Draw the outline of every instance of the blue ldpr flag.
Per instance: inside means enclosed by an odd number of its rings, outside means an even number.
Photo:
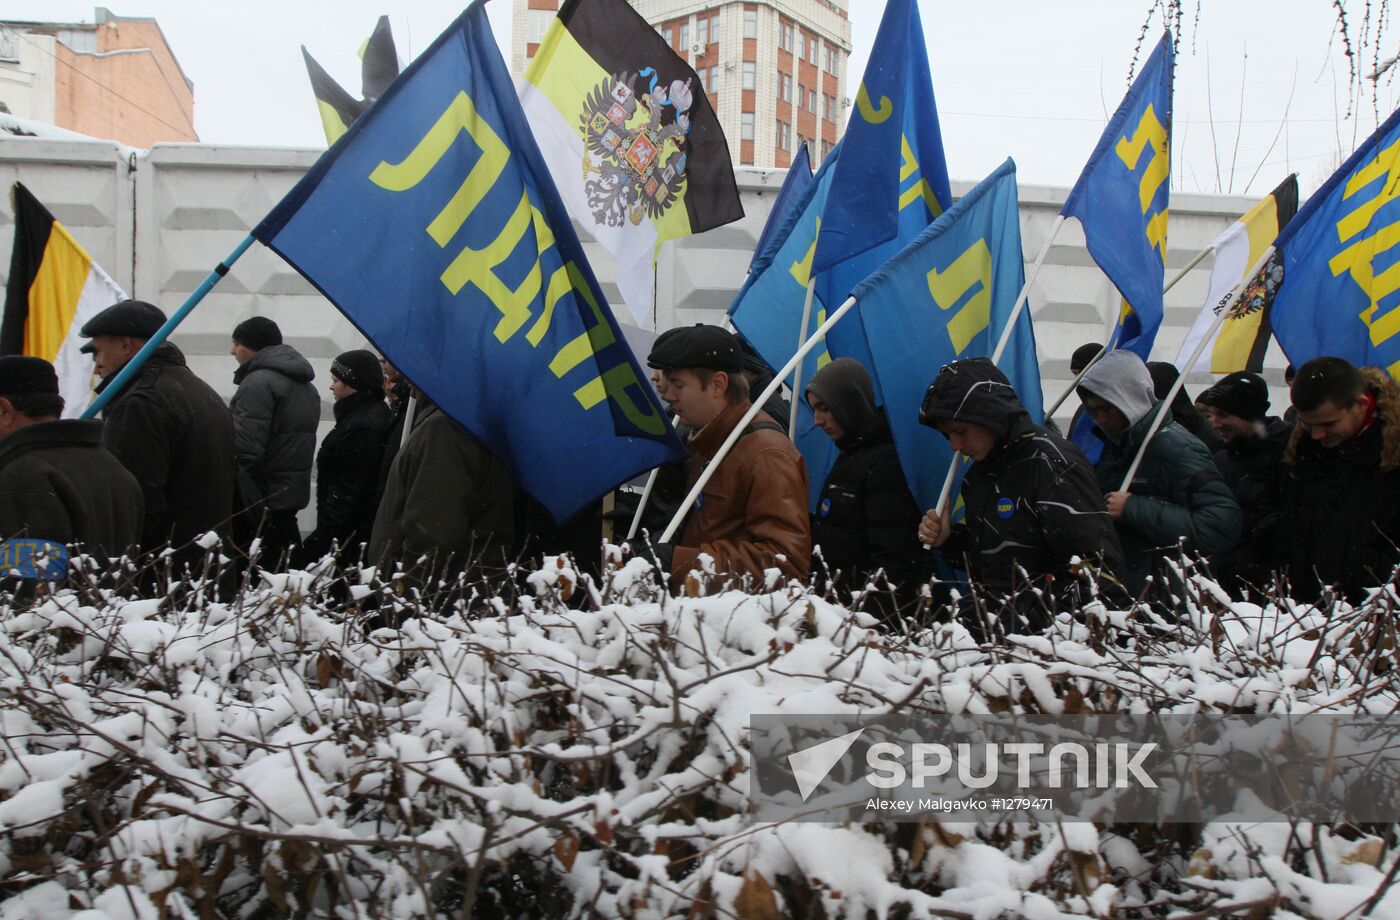
[[[751,261],[750,271],[775,240],[779,229],[785,222],[813,180],[807,145],[803,143],[794,159],[774,201],[762,231],[756,243]]]
[[[1061,214],[1080,219],[1090,255],[1123,297],[1118,322],[1109,346],[1129,349],[1147,361],[1163,316],[1164,265],[1167,240],[1173,59],[1170,33],[1165,33],[1108,124],[1093,153],[1067,199]]]
[[[1269,313],[1273,332],[1294,366],[1323,355],[1339,356],[1359,366],[1378,366],[1400,380],[1400,266],[1400,131],[1400,113],[1398,109],[1308,201],[1278,236],[1275,246],[1282,265],[1282,279]]]
[[[823,204],[830,186],[833,167],[839,160],[843,143],[838,144],[788,211],[788,215],[772,233],[769,243],[756,256],[745,281],[728,310],[734,325],[774,370],[780,370],[798,349],[806,287]],[[829,437],[814,425],[811,411],[801,393],[794,394],[793,411],[797,413],[797,444],[809,471],[809,506],[813,509],[838,451]],[[814,373],[832,359],[823,341],[803,361],[802,381],[809,381]],[[815,291],[807,335],[816,330],[827,317],[827,306]]]
[[[822,215],[822,229],[811,264],[822,300],[832,311],[838,308],[856,286],[909,243],[953,204],[921,19],[915,0],[888,0],[842,143],[846,150],[860,152],[838,162]],[[833,357],[847,356],[869,364],[859,309],[854,310],[832,330],[827,347]]]
[[[909,486],[923,510],[935,507],[953,454],[945,436],[918,422],[923,396],[942,366],[961,358],[992,355],[1024,282],[1015,167],[1010,158],[853,292],[860,302],[875,377]],[[1030,311],[1023,309],[998,366],[1007,376],[1034,421],[1043,422],[1043,399]]]
[[[333,302],[379,350],[440,408],[470,431],[509,468],[523,487],[561,521],[636,473],[684,456],[683,448],[624,338],[598,286],[522,113],[482,6],[477,0],[411,65],[254,230],[254,236],[281,255]]]

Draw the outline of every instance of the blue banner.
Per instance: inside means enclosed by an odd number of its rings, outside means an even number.
[[[908,483],[922,509],[935,508],[952,456],[946,437],[917,421],[924,394],[942,366],[957,359],[993,355],[1024,282],[1015,165],[1010,158],[852,293],[859,299],[875,374]],[[1043,399],[1030,311],[1023,309],[998,365],[1007,376],[1034,421],[1043,421]]]
[[[773,369],[780,370],[799,348],[805,295],[822,211],[843,144],[839,144],[826,158],[815,176],[791,207],[788,215],[771,235],[769,245],[756,256],[745,283],[728,310],[734,325]],[[794,394],[793,411],[797,413],[797,445],[804,458],[809,473],[809,505],[813,510],[838,451],[831,439],[814,425],[811,411],[801,393]],[[823,341],[803,361],[802,380],[809,381],[814,373],[832,359]],[[810,336],[825,320],[829,309],[815,291],[806,335]]]
[[[1173,56],[1170,33],[1165,33],[1106,128],[1060,213],[1080,219],[1090,254],[1123,297],[1119,319],[1109,346],[1129,349],[1147,361],[1163,316],[1163,290],[1168,214]]]
[[[334,303],[378,349],[441,409],[468,429],[510,468],[520,485],[561,521],[623,481],[685,452],[623,336],[599,288],[523,115],[482,6],[477,0],[410,66],[255,229],[253,234],[289,262]]]
[[[1378,366],[1400,380],[1400,267],[1400,171],[1400,113],[1398,109],[1311,198],[1279,235],[1275,245],[1282,261],[1283,275],[1269,314],[1274,334],[1295,367],[1320,355],[1339,356],[1359,366]]]

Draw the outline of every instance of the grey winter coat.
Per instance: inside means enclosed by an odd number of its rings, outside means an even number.
[[[144,503],[139,483],[111,453],[101,447],[102,423],[97,421],[56,420],[37,422],[15,431],[0,442],[0,541],[20,535],[67,545],[79,544],[88,552],[111,558],[140,543]]]
[[[1204,443],[1170,420],[1156,432],[1127,491],[1132,494],[1116,524],[1126,559],[1128,588],[1138,594],[1162,557],[1174,553],[1182,539],[1186,550],[1213,558],[1233,549],[1242,530],[1242,512]],[[1095,470],[1104,493],[1119,491],[1124,477],[1140,448],[1159,407],[1146,366],[1131,352],[1113,351],[1095,364],[1081,382],[1081,388],[1119,409],[1128,420],[1129,428],[1117,442],[1097,427],[1093,429],[1106,445]]]
[[[310,484],[320,412],[320,399],[312,383],[315,373],[308,361],[291,346],[282,344],[262,348],[234,372],[234,383],[239,387],[230,403],[234,426],[236,459],[257,486],[269,510],[300,510],[308,504],[311,495]]]

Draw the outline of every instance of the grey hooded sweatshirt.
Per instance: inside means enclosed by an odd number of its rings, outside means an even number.
[[[1183,542],[1186,550],[1209,557],[1227,553],[1239,539],[1243,514],[1204,444],[1177,424],[1168,419],[1150,441],[1143,460],[1127,490],[1131,496],[1116,524],[1126,559],[1128,587],[1139,594],[1161,558],[1173,552]],[[1105,356],[1087,372],[1079,388],[1115,406],[1128,420],[1127,430],[1116,440],[1096,427],[1094,432],[1106,443],[1095,472],[1104,493],[1120,490],[1124,476],[1142,444],[1158,408],[1150,373],[1139,356],[1119,349]]]

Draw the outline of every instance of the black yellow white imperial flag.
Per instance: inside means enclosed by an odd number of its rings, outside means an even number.
[[[378,98],[399,73],[397,55],[388,16],[380,16],[372,36],[358,49],[362,63],[362,99],[357,99],[339,85],[315,60],[303,45],[302,52],[325,131],[328,145],[334,144],[348,129],[351,124]]]
[[[558,189],[574,219],[616,260],[618,288],[638,324],[650,326],[654,301],[654,259],[658,244],[735,221],[743,215],[724,132],[696,73],[625,0],[566,0],[518,86],[521,103]]]
[[[88,319],[127,296],[29,190],[16,181],[12,190],[15,232],[3,319],[0,323],[0,355],[24,354],[44,358],[55,365],[65,406],[63,417],[78,418],[92,399],[92,360],[79,351],[84,341],[78,333]]]

